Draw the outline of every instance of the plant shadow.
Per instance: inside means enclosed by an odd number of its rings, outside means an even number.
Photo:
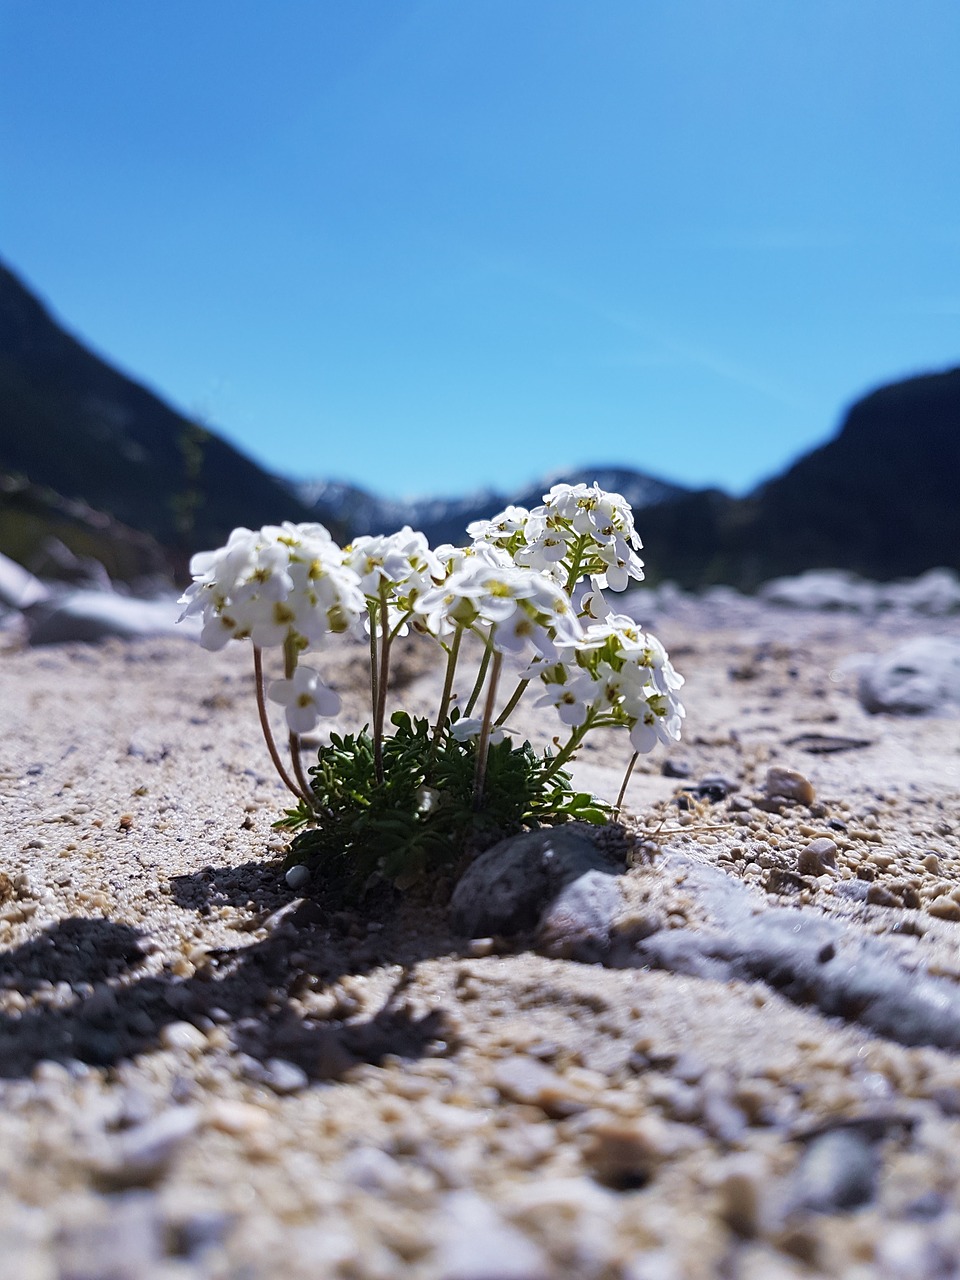
[[[180,978],[167,967],[158,972],[147,969],[153,949],[148,933],[104,918],[70,917],[53,924],[36,937],[0,956],[0,1078],[26,1078],[43,1059],[111,1067],[161,1046],[164,1026],[185,1020],[206,1031],[217,1025],[226,1030],[248,1076],[270,1079],[263,1066],[275,1058],[296,1064],[311,1081],[339,1079],[357,1063],[380,1063],[388,1054],[410,1059],[451,1053],[457,1048],[445,1009],[414,1007],[407,994],[413,968],[421,960],[456,950],[456,942],[442,925],[410,932],[395,917],[365,929],[358,913],[330,911],[314,899],[297,899],[282,883],[275,866],[253,863],[240,867],[207,868],[172,883],[176,903],[204,917],[226,900],[255,910],[247,929],[266,928],[266,938],[205,952],[193,975]],[[358,1017],[350,1000],[325,1001],[323,1017],[307,1012],[298,998],[308,990],[329,987],[348,974],[362,974],[382,965],[401,965],[401,976],[376,1013]]]

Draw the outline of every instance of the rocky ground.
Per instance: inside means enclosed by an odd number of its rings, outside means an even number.
[[[207,654],[188,641],[148,639],[10,649],[0,656],[0,1275],[25,1280],[258,1280],[271,1276],[439,1280],[669,1280],[960,1277],[960,724],[948,671],[928,715],[865,711],[857,680],[894,692],[925,677],[881,656],[958,644],[957,613],[797,611],[719,593],[701,601],[660,592],[644,604],[687,682],[685,742],[640,764],[627,791],[631,841],[607,841],[592,871],[540,905],[525,933],[469,938],[454,930],[445,897],[366,914],[328,909],[316,884],[294,895],[278,868],[283,844],[270,827],[284,803],[259,737],[246,649]],[[629,752],[613,737],[596,741],[577,765],[583,784],[612,799]],[[434,707],[439,679],[414,649],[400,660],[396,695],[414,712]],[[362,654],[333,657],[330,677],[345,690],[345,724],[365,719]],[[517,727],[541,744],[555,729],[548,713],[525,712]]]

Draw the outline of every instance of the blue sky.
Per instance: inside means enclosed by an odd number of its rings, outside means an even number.
[[[269,0],[0,0],[0,257],[45,299],[70,330],[182,409],[200,416],[282,474],[352,480],[384,494],[457,493],[492,484],[503,491],[571,465],[619,463],[694,485],[714,483],[740,493],[835,431],[845,405],[883,380],[960,363],[960,11],[958,0]]]

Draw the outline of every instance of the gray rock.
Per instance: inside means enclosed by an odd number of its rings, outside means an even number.
[[[960,611],[960,578],[950,569],[939,568],[929,570],[913,581],[883,585],[879,589],[880,603],[886,607],[904,609],[932,616],[943,616]]]
[[[199,1114],[195,1108],[178,1106],[170,1108],[153,1119],[114,1134],[101,1133],[90,1144],[83,1161],[98,1184],[110,1190],[151,1186],[163,1176],[186,1141],[196,1130],[199,1124]]]
[[[790,1199],[790,1207],[828,1213],[856,1208],[872,1201],[875,1192],[878,1164],[876,1151],[868,1136],[855,1129],[839,1128],[820,1135],[809,1144],[796,1171]]]
[[[707,916],[707,924],[693,928],[667,929],[617,948],[609,961],[619,967],[652,965],[669,971],[724,981],[739,979],[762,981],[796,1003],[813,1005],[828,1015],[856,1021],[904,1045],[928,1044],[946,1048],[960,1048],[960,989],[946,978],[907,969],[883,940],[855,930],[849,922],[814,916],[789,908],[764,908],[764,899],[750,887],[715,868],[671,852],[658,864],[657,875],[682,874],[684,890]]]
[[[612,925],[623,908],[623,898],[616,880],[608,871],[590,870],[569,883],[547,908],[541,919],[537,936],[537,946],[550,956],[592,963],[601,959],[609,950]]]
[[[929,636],[916,638],[877,658],[872,659],[861,667],[858,685],[858,697],[865,710],[873,714],[918,715],[934,713],[960,702],[960,641],[946,637]]]
[[[815,799],[814,788],[807,778],[799,772],[780,766],[771,766],[766,773],[764,790],[767,797],[772,799],[781,798],[806,805],[812,804]]]
[[[836,868],[837,845],[833,840],[825,837],[820,837],[808,843],[800,852],[798,858],[798,871],[803,875],[819,876],[825,872]]]
[[[308,1087],[309,1079],[305,1071],[295,1063],[279,1058],[271,1058],[264,1065],[259,1079],[276,1093],[283,1095],[299,1092]]]
[[[217,1209],[200,1209],[167,1217],[166,1234],[169,1250],[178,1257],[191,1260],[201,1258],[206,1251],[223,1243],[230,1231],[233,1220],[230,1214]]]
[[[34,646],[72,641],[94,642],[108,637],[131,638],[174,635],[197,638],[198,630],[195,619],[178,625],[176,620],[181,610],[173,598],[145,600],[97,590],[75,590],[34,605],[26,612],[30,625],[30,643]]]
[[[871,612],[876,609],[879,599],[877,585],[864,581],[845,570],[809,570],[797,576],[779,578],[761,585],[758,594],[765,602],[796,609]]]
[[[625,869],[625,851],[618,857],[615,850],[605,846],[603,834],[606,830],[579,823],[538,830],[507,838],[480,855],[459,881],[452,897],[450,915],[452,927],[459,933],[469,937],[484,937],[510,934],[535,927],[543,912],[566,886],[591,870],[615,876]]]
[[[285,881],[289,888],[295,890],[299,890],[309,883],[311,876],[310,870],[306,865],[298,864],[289,868],[285,874]]]
[[[37,605],[50,598],[50,590],[41,582],[15,561],[0,553],[0,605],[10,609],[21,610]]]

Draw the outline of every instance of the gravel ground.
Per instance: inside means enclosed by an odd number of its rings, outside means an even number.
[[[921,634],[957,635],[957,619],[801,614],[718,599],[662,606],[656,628],[688,682],[684,743],[640,762],[626,797],[638,844],[593,950],[554,934],[468,940],[451,932],[443,899],[366,914],[328,909],[314,886],[301,898],[287,889],[278,865],[284,846],[271,827],[285,800],[259,738],[246,649],[210,654],[182,641],[66,645],[0,654],[0,1275],[23,1280],[259,1280],[270,1276],[432,1280],[671,1280],[960,1276],[960,728],[956,713],[912,718],[865,714],[855,697],[855,660]],[[599,737],[576,766],[583,784],[611,799],[628,754],[624,740]],[[412,712],[434,707],[439,679],[414,647],[400,657],[397,694]],[[329,661],[351,725],[364,722],[363,654],[345,652]],[[555,730],[547,713],[524,711],[517,729],[544,744]],[[700,798],[676,793],[715,776]]]

